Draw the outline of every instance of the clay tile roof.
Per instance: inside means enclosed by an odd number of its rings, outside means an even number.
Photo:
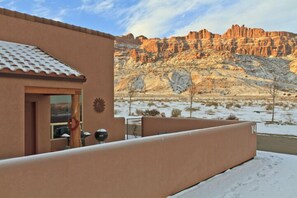
[[[112,39],[114,40],[115,38],[113,35],[106,33],[81,27],[79,26],[72,25],[65,23],[53,20],[40,17],[34,16],[27,14],[15,11],[9,10],[4,8],[0,8],[0,14],[3,15],[11,17],[13,17],[21,19],[38,23],[42,23],[44,24],[51,25],[55,26],[72,30],[85,33],[103,37],[107,38]]]
[[[60,77],[76,79],[82,79],[79,81],[85,81],[85,76],[78,71],[63,63],[51,56],[46,53],[37,47],[35,46],[21,44],[3,41],[0,41],[0,72],[11,73],[9,74],[17,73],[35,75],[43,76]]]

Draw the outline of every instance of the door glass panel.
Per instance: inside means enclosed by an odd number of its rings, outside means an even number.
[[[60,138],[60,136],[64,133],[68,133],[67,121],[71,116],[71,96],[69,95],[58,95],[56,96],[52,96],[50,97],[51,105],[51,138]],[[82,121],[82,96],[80,96],[80,121]]]

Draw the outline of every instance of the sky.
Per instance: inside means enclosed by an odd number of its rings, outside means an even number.
[[[182,36],[187,35],[189,31],[198,31],[202,29],[207,29],[212,32],[222,34],[234,24],[243,25],[247,27],[262,28],[267,31],[285,31],[297,33],[297,0],[0,0],[0,7],[54,20],[88,28],[118,36],[133,32],[134,36],[144,35],[149,38],[158,37]]]

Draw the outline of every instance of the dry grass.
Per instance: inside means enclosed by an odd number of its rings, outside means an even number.
[[[228,120],[238,120],[240,119],[235,116],[237,115],[231,114],[225,119]]]
[[[208,107],[213,106],[218,107],[219,105],[219,103],[217,102],[212,102],[214,101],[210,102],[208,102],[204,104]]]
[[[150,101],[151,102],[149,102],[146,104],[150,107],[152,106],[156,106],[156,104],[155,103]]]
[[[269,104],[266,106],[266,110],[272,110],[273,109],[273,105],[272,104]]]
[[[214,111],[210,109],[210,110],[205,111],[206,114],[211,115],[215,115],[215,111]]]
[[[200,109],[200,107],[195,107],[189,108],[191,107],[187,107],[186,106],[185,111],[190,111],[194,112],[195,111],[199,111]]]

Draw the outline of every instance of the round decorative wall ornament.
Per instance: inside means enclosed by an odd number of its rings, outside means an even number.
[[[105,101],[101,98],[96,98],[93,103],[93,107],[96,112],[101,113],[105,110]]]

